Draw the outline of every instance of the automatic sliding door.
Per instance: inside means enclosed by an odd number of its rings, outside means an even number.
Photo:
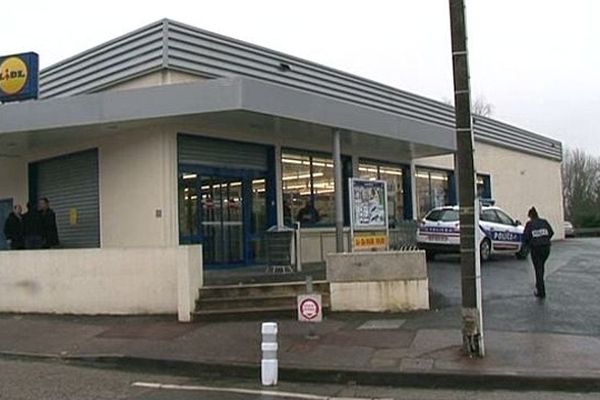
[[[202,176],[201,181],[201,195],[202,201],[201,226],[204,248],[204,262],[208,264],[237,264],[243,262],[243,237],[244,233],[243,224],[243,214],[242,179],[237,179]]]

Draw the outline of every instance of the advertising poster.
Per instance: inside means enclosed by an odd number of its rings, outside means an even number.
[[[376,181],[352,179],[352,196],[353,226],[354,230],[372,230],[387,229],[387,209],[386,204],[387,200],[386,189],[386,181]]]
[[[358,251],[365,251],[386,250],[389,244],[388,237],[387,191],[386,181],[374,180],[350,179],[350,185],[351,227],[353,250]]]

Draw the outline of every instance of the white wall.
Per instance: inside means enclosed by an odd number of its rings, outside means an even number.
[[[170,70],[167,69],[146,74],[114,85],[104,89],[101,91],[112,91],[136,89],[146,87],[157,86],[169,84],[175,84],[180,83],[193,82],[205,79],[199,76],[178,71]]]
[[[0,200],[7,199],[13,199],[14,204],[20,204],[24,206],[28,200],[28,183],[26,163],[22,158],[12,158],[0,157]],[[5,221],[0,221],[1,225]]]
[[[526,222],[528,209],[533,205],[537,208],[541,216],[547,218],[555,230],[557,239],[564,238],[562,192],[561,163],[556,161],[485,144],[478,143],[476,149],[476,161],[478,171],[490,173],[492,177],[492,194],[498,205],[510,213],[514,217]]]
[[[0,260],[0,312],[23,312],[77,314],[135,314],[178,313],[178,264],[191,269],[201,270],[201,246],[182,246],[176,247],[91,249],[35,251],[4,251]],[[202,284],[196,280],[195,285]]]
[[[149,130],[124,133],[112,137],[101,144],[99,154],[101,218],[101,242],[103,247],[144,246],[169,246],[178,244],[177,211],[177,175],[176,134]]]

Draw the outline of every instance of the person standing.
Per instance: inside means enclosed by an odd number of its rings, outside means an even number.
[[[30,201],[27,204],[27,212],[23,216],[23,230],[25,242],[25,249],[41,249],[43,244],[42,237],[42,226],[40,214],[34,205]]]
[[[534,206],[528,212],[529,221],[527,223],[524,230],[524,243],[530,250],[532,262],[535,270],[536,288],[534,295],[542,299],[546,297],[545,282],[544,283],[545,263],[550,255],[551,239],[555,233],[549,223],[544,219],[540,217]]]
[[[25,245],[24,236],[23,222],[22,209],[21,205],[16,204],[13,208],[13,210],[7,218],[4,225],[4,234],[6,238],[9,243],[11,250],[19,250],[24,249]]]
[[[55,213],[50,207],[49,200],[45,197],[39,200],[39,205],[38,209],[40,214],[42,231],[42,247],[46,249],[58,247],[59,243],[59,239]]]

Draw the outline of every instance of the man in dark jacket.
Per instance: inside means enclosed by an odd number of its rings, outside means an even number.
[[[545,263],[549,256],[550,252],[551,242],[554,232],[549,223],[544,219],[540,218],[536,209],[533,206],[528,213],[530,219],[527,223],[525,227],[523,240],[525,245],[530,249],[532,262],[534,266],[536,279],[536,285],[535,296],[543,299],[546,295],[544,279],[545,267]]]
[[[48,198],[42,198],[39,202],[39,211],[41,219],[42,233],[43,248],[47,249],[57,247],[59,244],[59,239],[56,218],[54,211],[50,207]]]
[[[23,216],[23,229],[25,241],[25,249],[38,249],[42,248],[43,243],[42,236],[42,226],[40,214],[34,205],[30,203],[27,203],[27,212]]]
[[[19,205],[14,205],[12,213],[8,217],[5,222],[3,231],[6,238],[10,243],[11,250],[20,250],[25,248],[24,237],[23,224],[22,207]]]

